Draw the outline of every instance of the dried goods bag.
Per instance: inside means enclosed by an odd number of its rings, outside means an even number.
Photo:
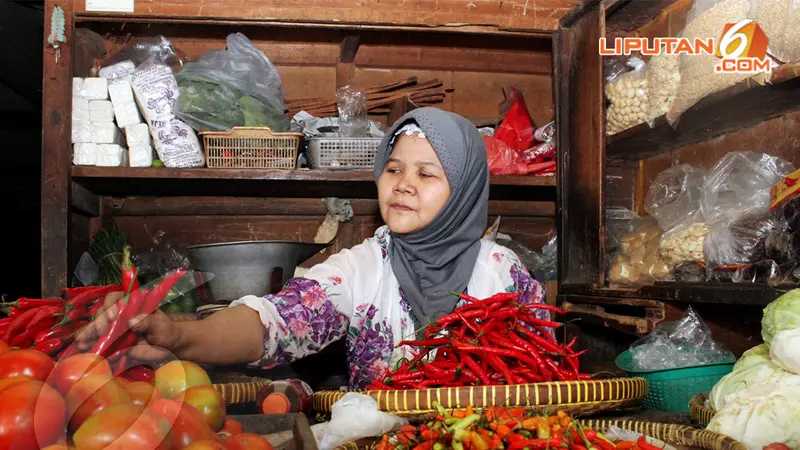
[[[769,54],[781,61],[788,61],[792,59],[791,54],[795,52],[800,38],[798,31],[794,31],[794,36],[790,36],[792,16],[795,0],[759,0],[752,3],[749,16],[761,27],[767,36],[769,42],[768,49]]]
[[[652,124],[655,119],[666,114],[670,106],[675,99],[680,83],[680,73],[679,56],[664,52],[650,58],[647,70],[648,102],[648,123]]]
[[[659,242],[661,234],[661,230],[651,216],[630,220],[632,231],[623,235],[619,239],[619,253],[612,257],[609,272],[609,279],[612,285],[624,287],[636,287],[651,284],[657,281],[664,281],[670,278],[670,268],[659,254]]]
[[[721,223],[713,225],[711,230],[704,242],[704,251],[706,259],[706,265],[709,271],[717,267],[753,263],[766,258],[766,249],[765,242],[768,236],[777,229],[778,223],[769,209],[745,215],[729,224]]]
[[[670,106],[666,116],[667,121],[671,126],[676,127],[680,116],[699,101],[707,96],[725,89],[752,76],[747,74],[717,73],[714,69],[720,59],[713,55],[679,55],[681,80],[675,99]],[[712,38],[715,43],[719,40],[726,24],[735,23],[747,18],[750,4],[749,0],[696,0],[687,18],[687,23],[680,36],[691,41],[695,39],[707,40]]]
[[[159,159],[169,168],[178,168],[201,167],[205,166],[205,157],[195,131],[173,114],[179,93],[177,82],[171,69],[167,66],[150,61],[139,66],[133,76],[131,82],[137,102],[149,127]]]
[[[607,78],[605,93],[610,105],[607,110],[606,117],[606,134],[611,135],[648,121],[649,104],[648,99],[648,89],[647,64],[639,58],[633,57],[627,63],[633,70],[612,75]]]

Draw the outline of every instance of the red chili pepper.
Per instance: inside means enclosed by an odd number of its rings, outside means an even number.
[[[112,344],[107,353],[108,355],[112,355],[108,359],[114,359],[116,355],[124,351],[137,344],[138,340],[137,336],[133,331],[127,331],[119,338]]]
[[[461,359],[467,366],[475,376],[479,379],[481,383],[489,385],[490,381],[485,371],[465,352],[460,352]]]
[[[110,356],[108,352],[112,345],[124,332],[128,330],[130,317],[128,313],[129,304],[134,302],[141,290],[138,290],[131,293],[128,302],[122,301],[118,301],[118,311],[116,317],[109,326],[107,333],[96,341],[90,353],[105,357]]]
[[[10,324],[13,320],[13,318],[9,317],[4,318],[0,319],[0,325],[5,325]]]
[[[463,320],[463,318],[473,318],[481,316],[483,313],[483,311],[476,309],[472,310],[466,311],[460,316],[458,312],[454,312],[440,317],[435,323],[442,327],[446,327],[450,324],[459,320]]]
[[[73,344],[73,345],[66,346],[57,356],[58,359],[61,360],[67,359],[69,357],[79,353],[79,351],[78,346]]]
[[[527,355],[521,352],[507,349],[502,349],[494,347],[469,345],[458,342],[454,342],[454,346],[457,350],[481,354],[490,354],[510,357],[525,362],[534,367],[536,367],[537,362]]]
[[[552,305],[541,303],[530,303],[521,305],[522,308],[531,309],[537,309],[550,311],[555,312],[558,314],[564,315],[570,312],[562,309]]]
[[[76,332],[88,323],[88,321],[76,321],[60,327],[46,329],[41,332],[34,338],[34,342],[36,343],[55,338],[59,338],[67,336]]]
[[[393,390],[393,388],[377,380],[373,380],[369,386],[368,386],[367,390]]]
[[[167,295],[187,272],[185,269],[177,269],[165,278],[163,282],[151,289],[145,296],[140,307],[135,310],[135,314],[151,314],[157,310],[164,299]]]
[[[640,436],[637,440],[636,442],[638,447],[642,450],[661,450],[660,448],[647,442],[645,436]]]
[[[26,348],[30,346],[33,342],[33,338],[41,331],[47,329],[53,325],[56,321],[55,319],[51,318],[39,322],[24,332],[14,337],[9,344],[10,345],[15,347]]]
[[[8,306],[16,308],[20,310],[28,310],[33,308],[37,308],[47,306],[56,306],[63,305],[64,301],[60,299],[42,299],[24,298],[20,298],[13,302],[8,302],[0,304],[0,306]]]
[[[562,353],[561,349],[556,345],[550,342],[545,339],[540,335],[530,330],[525,327],[516,327],[515,331],[523,334],[530,340],[540,347],[546,352],[558,354]]]
[[[127,379],[134,381],[142,381],[150,383],[154,383],[154,374],[155,372],[153,368],[145,365],[137,365],[127,369],[123,372],[123,376]]]
[[[43,307],[30,310],[36,312],[33,317],[29,319],[25,326],[25,330],[28,331],[37,326],[44,321],[50,319],[54,319],[55,316],[63,311],[63,306],[47,306]]]
[[[398,374],[394,374],[387,377],[383,380],[384,383],[389,384],[396,382],[408,381],[413,380],[421,380],[424,376],[423,372],[412,372],[414,373]]]
[[[108,294],[114,292],[126,292],[118,285],[111,285],[107,286],[103,286],[96,289],[90,290],[79,294],[65,302],[67,312],[76,309],[80,309],[87,306],[93,301],[102,299]]]
[[[509,338],[511,342],[525,349],[530,353],[530,357],[536,362],[536,366],[544,379],[550,378],[550,374],[549,370],[546,366],[544,360],[549,358],[543,358],[535,348],[534,348],[513,331],[509,331]]]
[[[442,338],[429,339],[423,340],[413,341],[409,341],[405,340],[398,343],[396,347],[400,347],[405,345],[415,347],[431,347],[445,345],[450,343],[450,339],[442,337]]]
[[[89,308],[88,313],[89,317],[93,319],[95,318],[95,317],[100,311],[104,307],[104,303],[103,299],[99,299]]]
[[[548,439],[532,439],[530,440],[526,440],[514,442],[508,446],[508,450],[519,450],[528,447],[532,449],[544,449],[548,443]]]
[[[55,328],[63,326],[89,318],[88,309],[86,308],[82,308],[80,309],[74,309],[65,313],[61,321],[56,324],[53,328]]]
[[[13,319],[13,320],[7,329],[4,335],[4,341],[9,342],[20,333],[24,331],[26,326],[29,321],[39,314],[39,309],[31,309],[23,312]]]
[[[8,314],[8,318],[15,318],[20,316],[24,311],[19,309],[20,308],[12,307],[11,306],[10,311]]]
[[[137,270],[134,266],[131,260],[131,247],[126,245],[123,251],[123,256],[121,264],[122,274],[121,272],[122,280],[122,290],[125,292],[131,292],[136,290],[139,288],[139,284],[137,274]]]
[[[37,343],[34,349],[42,352],[51,356],[55,354],[60,350],[66,346],[72,343],[74,339],[72,336],[68,338],[53,338]]]
[[[112,371],[114,377],[119,376],[127,370],[127,356],[123,355],[117,362],[113,364]]]

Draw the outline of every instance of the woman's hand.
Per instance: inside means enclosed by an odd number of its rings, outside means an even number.
[[[153,361],[174,358],[183,341],[179,325],[171,320],[161,310],[156,310],[153,314],[134,317],[131,321],[131,331],[137,333],[140,337],[138,344],[130,349],[130,356],[143,361]],[[96,340],[107,333],[109,326],[117,316],[119,308],[117,302],[124,297],[120,291],[106,295],[104,305],[99,315],[76,336],[76,344],[81,351],[88,351]]]

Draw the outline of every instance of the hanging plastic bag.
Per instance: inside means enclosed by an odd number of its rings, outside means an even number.
[[[746,152],[731,152],[722,157],[708,174],[704,182],[702,203],[706,221],[711,224],[721,223],[729,223],[750,212],[767,211],[770,205],[770,190],[774,184],[794,171],[794,167],[785,160],[762,153]]]
[[[213,50],[206,53],[196,62],[189,63],[176,75],[181,91],[176,115],[198,131],[212,130],[225,131],[235,126],[264,127],[280,132],[289,130],[291,120],[285,115],[286,107],[280,75],[272,62],[241,33],[232,33],[227,38],[227,50]]]
[[[336,94],[336,99],[340,122],[339,121],[338,137],[365,137],[369,136],[368,110],[366,93],[362,90],[354,89],[348,86],[339,89]]]
[[[494,134],[494,138],[502,142],[512,150],[517,152],[521,152],[534,146],[534,134],[537,128],[529,112],[521,92],[514,88],[504,88],[505,100],[503,108],[503,120],[497,128]]]
[[[111,83],[124,79],[129,81],[136,68],[147,61],[151,63],[168,66],[174,71],[178,71],[189,59],[184,53],[174,47],[171,41],[162,35],[151,37],[139,38],[127,44],[100,64],[99,76],[108,79]]]
[[[610,103],[606,115],[606,134],[611,135],[645,122],[647,122],[649,110],[647,64],[641,59],[633,56],[627,63],[634,69],[629,72],[625,72],[608,79],[605,90],[606,96]]]
[[[704,219],[701,207],[702,194],[705,172],[688,164],[681,164],[665,170],[658,174],[647,191],[644,208],[652,216],[657,220],[660,227],[667,232],[680,229],[696,223],[701,223]]]
[[[671,104],[666,115],[667,121],[673,128],[677,127],[680,116],[699,101],[707,96],[727,88],[750,77],[748,73],[717,73],[715,68],[720,59],[713,55],[687,55],[679,55],[681,81],[674,100]],[[750,0],[695,0],[694,4],[687,16],[687,23],[680,36],[692,42],[699,40],[706,41],[712,38],[716,43],[727,24],[735,24],[747,18]]]

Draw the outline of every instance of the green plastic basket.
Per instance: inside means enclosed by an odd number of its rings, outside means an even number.
[[[666,369],[647,371],[630,371],[632,355],[629,349],[617,356],[615,363],[618,367],[626,372],[628,377],[640,377],[648,380],[648,391],[643,401],[645,408],[653,411],[683,413],[689,413],[689,400],[697,394],[710,392],[716,383],[727,374],[731,372],[735,361],[699,366],[692,366],[673,369]]]

